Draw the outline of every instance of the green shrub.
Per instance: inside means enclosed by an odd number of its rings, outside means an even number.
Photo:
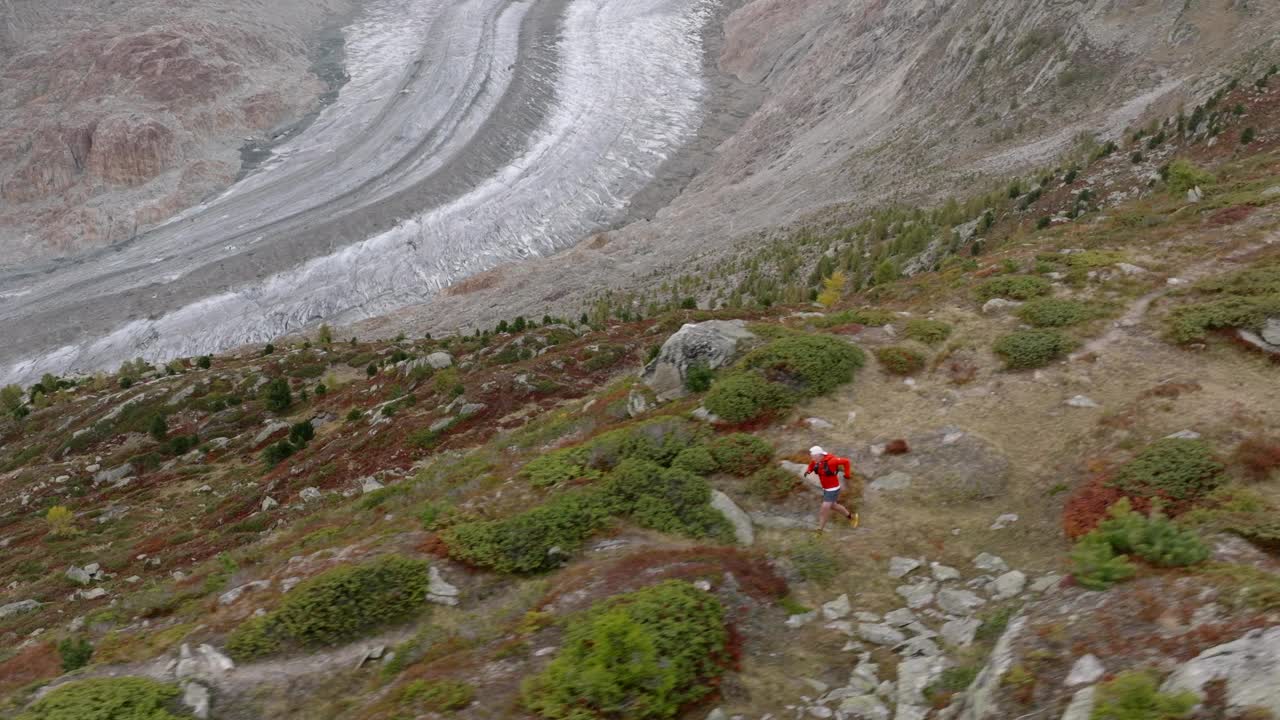
[[[372,510],[378,508],[389,500],[400,495],[408,494],[409,487],[406,483],[387,487],[383,487],[363,495],[360,500],[359,507],[364,510]]]
[[[1223,466],[1214,456],[1208,445],[1204,441],[1175,438],[1165,438],[1152,443],[1117,472],[1110,484],[1132,494],[1147,496],[1163,495],[1177,500],[1194,499],[1214,490],[1224,482]]]
[[[85,638],[65,638],[57,646],[64,672],[70,672],[81,668],[87,665],[93,654],[93,645]]]
[[[1083,587],[1094,590],[1104,590],[1116,583],[1132,577],[1135,573],[1135,569],[1125,556],[1116,554],[1110,543],[1100,536],[1090,533],[1079,540],[1071,552],[1072,572],[1074,578]]]
[[[446,529],[442,535],[452,557],[473,565],[508,574],[526,574],[540,572],[559,566],[563,559],[577,551],[585,540],[607,522],[610,511],[595,492],[584,492],[560,496],[543,505],[507,519],[461,523]],[[559,547],[559,553],[550,552]]]
[[[965,691],[972,685],[980,670],[980,666],[972,665],[945,668],[937,679],[926,688],[924,692],[926,698],[932,701],[943,699],[957,693]]]
[[[315,437],[315,431],[310,419],[302,422],[292,425],[290,429],[289,440],[296,446],[300,448],[303,447]]]
[[[629,458],[638,458],[652,461],[665,466],[669,465],[678,453],[690,445],[702,429],[682,418],[666,416],[644,421],[602,434],[585,445],[585,465],[599,469],[608,469]]]
[[[1197,186],[1206,186],[1214,181],[1214,176],[1187,160],[1179,158],[1174,160],[1168,167],[1166,175],[1166,180],[1169,191],[1176,196],[1184,195],[1187,191]]]
[[[1091,319],[1097,315],[1089,305],[1077,301],[1052,298],[1040,298],[1027,302],[1016,310],[1017,316],[1025,322],[1038,328],[1071,326]]]
[[[774,455],[774,449],[769,443],[758,437],[747,433],[734,433],[714,439],[709,445],[710,452],[721,471],[742,477],[748,476],[769,463]]]
[[[168,427],[167,422],[164,416],[160,414],[155,414],[149,425],[149,434],[158,442],[163,442],[168,437]]]
[[[794,401],[793,395],[785,388],[769,381],[756,372],[734,372],[717,380],[712,386],[704,401],[706,408],[715,415],[731,423],[741,423],[753,420],[767,413],[789,407]]]
[[[211,357],[207,355],[199,357],[196,362],[197,367],[201,369],[208,369],[211,367],[212,361]]]
[[[926,319],[912,319],[906,324],[905,335],[909,338],[930,345],[935,345],[946,340],[952,334],[952,327],[944,322]]]
[[[699,444],[684,449],[672,460],[671,467],[683,470],[703,476],[713,473],[718,469],[719,465],[709,449],[705,445]]]
[[[16,720],[178,720],[179,716],[173,714],[168,709],[180,692],[176,686],[138,677],[120,677],[83,680],[61,685],[36,702],[25,712],[18,716]]]
[[[838,386],[852,381],[856,371],[865,365],[865,356],[861,349],[839,338],[826,335],[787,335],[749,353],[743,358],[742,367],[759,370],[768,380],[785,385],[804,397],[814,397],[829,393]]]
[[[710,505],[711,488],[704,479],[690,472],[675,468],[665,468],[645,460],[627,458],[610,475],[603,489],[603,498],[612,513],[628,517],[641,526],[667,533],[685,535],[697,538],[712,538],[724,541],[732,541],[732,530],[726,518]]]
[[[536,487],[548,487],[583,478],[598,479],[599,473],[586,467],[586,450],[581,447],[574,447],[554,451],[540,456],[525,465],[520,474]]]
[[[922,353],[905,346],[887,346],[874,350],[876,357],[884,369],[891,374],[902,375],[909,375],[919,371],[925,366],[927,359]]]
[[[287,440],[283,439],[264,448],[262,456],[264,463],[269,467],[273,467],[293,455],[295,451],[295,447]]]
[[[235,656],[243,660],[271,651],[286,641],[304,645],[332,645],[358,637],[367,630],[406,618],[419,610],[425,601],[428,583],[427,562],[394,555],[389,555],[358,565],[340,566],[306,581],[285,596],[280,606],[263,617],[249,620],[233,631],[226,648]]]
[[[266,384],[263,390],[262,397],[268,410],[278,413],[284,412],[292,405],[293,401],[290,388],[288,382],[282,378],[275,378]]]
[[[1268,318],[1280,315],[1280,293],[1253,297],[1230,296],[1215,300],[1176,308],[1170,315],[1170,335],[1177,343],[1188,343],[1204,340],[1208,330],[1240,328],[1258,332]]]
[[[1136,555],[1158,566],[1169,567],[1193,565],[1202,562],[1208,558],[1210,551],[1195,532],[1177,526],[1161,513],[1157,503],[1150,516],[1145,516],[1132,510],[1131,504],[1127,498],[1123,498],[1108,509],[1109,518],[1101,523],[1093,532],[1101,536],[1116,553]]]
[[[675,717],[682,707],[711,693],[721,672],[728,635],[724,626],[724,611],[715,597],[682,581],[671,581],[603,601],[568,623],[562,649],[543,672],[525,682],[521,694],[526,708],[550,720],[589,720],[593,718],[627,718],[638,720]]]
[[[794,474],[776,466],[770,465],[759,469],[749,477],[747,489],[750,494],[756,497],[771,501],[780,501],[804,485]]]
[[[1001,338],[994,345],[994,351],[1003,358],[1008,369],[1027,369],[1041,367],[1069,352],[1074,346],[1074,342],[1057,330],[1047,329],[1037,329],[1016,332]]]
[[[830,314],[815,321],[815,326],[827,328],[855,324],[867,326],[883,326],[893,322],[895,316],[891,311],[876,308],[865,308],[854,310],[846,310]]]
[[[687,390],[694,393],[704,392],[711,387],[714,376],[714,372],[704,364],[694,364],[687,369],[684,383]]]
[[[1020,300],[1028,300],[1032,298],[1048,294],[1052,288],[1050,282],[1044,278],[1032,275],[1009,275],[992,278],[981,284],[977,290],[977,297],[983,302],[995,298],[1002,298]]]
[[[419,679],[406,684],[400,691],[399,700],[401,708],[410,708],[424,712],[448,712],[462,709],[470,705],[474,697],[474,688],[466,683],[449,680],[439,680],[431,681]]]
[[[1113,679],[1098,686],[1095,705],[1089,720],[1177,720],[1190,717],[1191,711],[1199,702],[1199,697],[1191,692],[1168,694],[1159,692],[1158,678],[1148,671],[1123,671]]]

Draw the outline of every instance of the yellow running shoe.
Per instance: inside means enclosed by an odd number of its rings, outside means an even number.
[[[860,523],[860,514],[854,511],[849,518],[849,523],[851,527],[855,529],[859,527]]]

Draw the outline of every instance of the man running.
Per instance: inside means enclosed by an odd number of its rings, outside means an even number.
[[[827,453],[821,446],[815,446],[810,449],[811,461],[806,470],[805,477],[814,472],[818,475],[823,491],[823,500],[819,513],[818,534],[824,531],[833,507],[846,517],[853,528],[858,527],[860,519],[858,513],[852,512],[838,501],[843,485],[839,476],[840,471],[844,472],[845,480],[853,480],[850,459]]]

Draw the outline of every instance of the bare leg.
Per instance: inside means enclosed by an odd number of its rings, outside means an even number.
[[[823,502],[819,512],[819,523],[818,532],[824,531],[827,524],[833,503]]]
[[[852,518],[852,512],[842,504],[837,503],[833,506],[847,518]]]

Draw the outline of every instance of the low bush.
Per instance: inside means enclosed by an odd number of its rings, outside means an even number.
[[[474,688],[466,683],[450,680],[436,680],[432,681],[420,679],[408,683],[399,691],[399,702],[401,709],[410,709],[430,713],[448,712],[462,709],[470,705],[474,697]]]
[[[803,487],[803,483],[794,474],[776,466],[770,465],[762,468],[751,475],[748,480],[747,491],[753,496],[770,501],[778,501],[783,499]]]
[[[358,565],[340,566],[304,582],[285,596],[280,606],[264,616],[250,619],[237,628],[228,639],[227,648],[233,657],[243,660],[272,652],[287,643],[303,645],[331,645],[359,637],[364,631],[406,618],[419,610],[425,601],[428,583],[427,562],[395,555],[389,555]]]
[[[672,460],[671,467],[676,468],[704,476],[714,473],[719,467],[719,465],[709,449],[705,445],[697,444],[684,449]]]
[[[1238,328],[1260,332],[1267,318],[1280,315],[1280,261],[1269,260],[1243,271],[1209,279],[1196,284],[1189,294],[1201,301],[1176,308],[1169,316],[1169,335],[1175,342],[1184,343],[1203,340],[1208,330]]]
[[[898,375],[912,375],[925,367],[927,359],[922,353],[904,346],[887,346],[878,348],[874,351],[876,358],[887,372]]]
[[[930,345],[935,345],[946,340],[952,334],[952,327],[944,322],[926,319],[911,319],[905,326],[905,335],[909,338]]]
[[[1081,323],[1096,317],[1096,313],[1089,305],[1077,301],[1052,298],[1040,298],[1028,302],[1017,309],[1016,313],[1019,318],[1030,325],[1041,328],[1052,327],[1065,327]]]
[[[179,720],[180,716],[171,711],[180,692],[176,686],[139,677],[119,677],[92,679],[72,682],[57,687],[17,716],[17,720]]]
[[[665,719],[675,717],[682,707],[711,693],[723,668],[728,637],[723,609],[715,596],[682,581],[670,581],[598,603],[587,612],[568,621],[562,649],[544,671],[524,683],[521,697],[526,708],[544,718],[555,720],[589,720],[595,718]]]
[[[1177,500],[1192,500],[1210,492],[1224,483],[1223,466],[1215,457],[1205,441],[1174,438],[1164,438],[1148,446],[1116,473],[1110,484],[1129,494],[1147,497],[1162,496]]]
[[[595,492],[584,492],[559,496],[543,505],[507,519],[460,523],[445,530],[442,535],[452,557],[472,565],[510,574],[527,574],[541,572],[559,566],[563,559],[577,551],[585,540],[607,522],[610,511]],[[550,552],[559,547],[559,553]]]
[[[1109,544],[1116,553],[1135,555],[1157,566],[1168,567],[1186,566],[1201,563],[1209,557],[1209,550],[1195,532],[1179,527],[1164,516],[1157,505],[1148,517],[1134,511],[1127,498],[1119,501],[1109,511],[1109,518],[1101,523],[1093,533]]]
[[[675,468],[664,468],[654,463],[638,459],[629,459],[622,462],[610,475],[603,489],[604,500],[612,514],[628,517],[641,526],[667,533],[684,535],[696,538],[711,538],[727,542],[732,541],[732,530],[726,518],[710,505],[711,488],[705,480],[690,472]]]
[[[1185,692],[1168,694],[1159,692],[1159,679],[1151,672],[1130,670],[1122,672],[1112,679],[1098,686],[1095,705],[1089,720],[1179,720],[1190,717],[1192,711],[1199,702],[1199,698],[1195,693]]]
[[[742,367],[759,370],[770,381],[783,384],[805,398],[823,395],[852,380],[856,371],[865,365],[865,356],[861,349],[833,336],[821,335],[787,335],[747,354],[742,361]]]
[[[273,467],[293,455],[296,450],[294,446],[287,440],[283,439],[264,448],[262,456],[263,462],[269,467]]]
[[[704,364],[694,364],[687,369],[684,383],[687,390],[694,393],[704,392],[711,387],[714,376],[714,372]]]
[[[1245,438],[1237,447],[1232,458],[1233,464],[1238,467],[1248,480],[1255,482],[1263,482],[1280,473],[1280,439],[1273,439],[1260,436]]]
[[[81,668],[87,665],[92,656],[94,648],[88,639],[82,638],[66,638],[59,642],[57,649],[61,659],[63,672],[70,672]]]
[[[855,324],[867,326],[883,326],[893,322],[895,316],[892,312],[877,308],[865,308],[854,310],[847,310],[830,314],[817,320],[815,326],[827,328]]]
[[[1083,587],[1094,590],[1104,590],[1116,583],[1131,578],[1137,571],[1124,555],[1118,555],[1105,539],[1095,535],[1085,535],[1074,547],[1070,556],[1073,578]]]
[[[1171,194],[1178,196],[1184,195],[1187,191],[1199,186],[1207,186],[1215,180],[1214,176],[1186,159],[1179,158],[1170,163],[1165,174],[1168,188]]]
[[[554,451],[537,457],[525,465],[520,474],[536,487],[548,487],[583,478],[598,479],[599,473],[586,467],[586,449],[581,447],[574,447]]]
[[[1036,297],[1048,294],[1052,288],[1050,282],[1044,278],[1032,275],[1010,275],[992,278],[981,284],[977,290],[978,299],[983,302],[995,298],[1000,298],[1020,300],[1029,300]]]
[[[1016,332],[1001,338],[996,342],[993,349],[1005,361],[1007,369],[1016,370],[1042,367],[1069,352],[1074,346],[1074,342],[1057,330],[1047,329],[1037,329]]]
[[[293,404],[293,400],[289,384],[284,378],[275,378],[264,386],[261,396],[267,409],[273,412],[280,413],[284,412]]]
[[[735,433],[715,438],[709,445],[710,452],[721,471],[742,477],[747,476],[770,463],[774,455],[774,449],[770,444],[757,436],[746,433]]]
[[[793,396],[784,387],[766,380],[761,374],[754,372],[734,372],[717,380],[712,386],[704,401],[707,410],[730,423],[742,423],[757,419],[761,416],[790,406],[794,401]]]

